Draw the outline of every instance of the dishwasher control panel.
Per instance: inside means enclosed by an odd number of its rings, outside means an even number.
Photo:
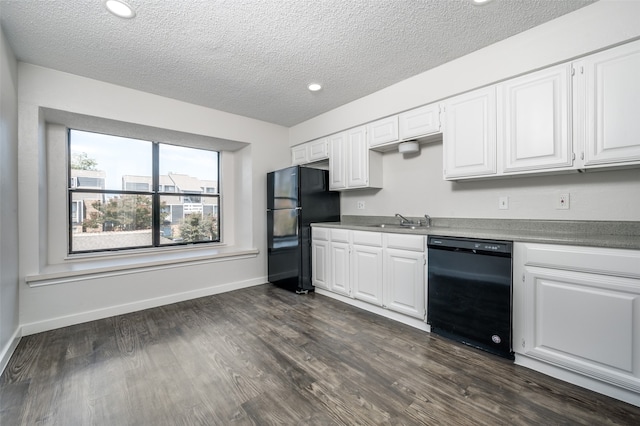
[[[441,248],[465,250],[476,251],[480,251],[500,253],[512,253],[512,242],[508,241],[487,240],[450,237],[428,236],[428,247],[435,248]]]

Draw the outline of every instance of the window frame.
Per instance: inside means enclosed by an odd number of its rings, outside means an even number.
[[[66,191],[68,212],[67,217],[67,255],[71,256],[98,253],[107,253],[120,252],[141,249],[162,249],[168,247],[200,245],[218,245],[222,243],[221,232],[222,226],[221,183],[221,160],[222,154],[220,150],[186,146],[176,143],[171,143],[141,138],[134,138],[152,143],[152,183],[149,191],[128,190],[100,189],[94,187],[88,188],[78,188],[77,178],[71,176],[71,149],[72,141],[71,135],[73,131],[99,134],[123,138],[129,138],[108,133],[85,130],[67,127],[66,144],[66,158],[67,162],[66,173]],[[81,200],[73,200],[73,194],[86,193],[106,195],[137,195],[150,196],[152,204],[152,217],[151,221],[152,245],[126,246],[114,248],[106,248],[86,250],[73,250],[73,242],[74,224],[72,214],[73,205]],[[159,164],[160,145],[169,145],[217,153],[217,181],[218,191],[214,194],[204,192],[198,193],[191,191],[179,192],[175,185],[171,186],[174,190],[170,192],[164,191],[166,186],[160,185]],[[160,244],[162,232],[161,213],[161,200],[163,196],[195,197],[216,200],[211,204],[217,207],[217,239],[204,241],[180,241]],[[84,204],[81,210],[85,211]],[[159,191],[161,186],[163,191]]]

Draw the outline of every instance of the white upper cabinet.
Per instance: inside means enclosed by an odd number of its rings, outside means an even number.
[[[292,164],[294,165],[305,164],[325,160],[329,158],[328,138],[324,138],[298,145],[291,148],[292,158]]]
[[[318,140],[310,142],[307,145],[308,158],[309,162],[319,161],[328,159],[329,155],[328,148],[328,138],[323,138]]]
[[[388,143],[399,141],[398,116],[392,116],[367,124],[367,134],[369,147],[374,147]]]
[[[366,130],[364,125],[356,128],[346,131],[346,140],[348,152],[347,179],[347,185],[349,188],[368,187],[369,169],[369,152],[366,137]]]
[[[584,80],[584,97],[586,117],[579,117],[578,121],[586,120],[585,126],[584,163],[585,167],[603,165],[617,165],[621,163],[640,163],[640,119],[638,114],[640,110],[640,42],[634,42],[592,55],[577,63],[578,77]]]
[[[330,153],[329,160],[330,190],[339,190],[363,188],[380,188],[382,184],[382,160],[381,153],[370,151],[366,137],[366,126],[360,126],[329,137],[329,149]]]
[[[346,154],[346,134],[343,132],[331,136],[328,138],[329,150],[329,173],[330,189],[335,190],[346,189],[347,185],[346,176],[346,169],[347,163]]]
[[[450,179],[465,177],[475,177],[496,175],[496,92],[495,85],[477,90],[446,100],[444,104],[445,121],[443,132],[443,149],[444,179]]]
[[[369,147],[384,151],[393,148],[399,142],[411,139],[421,138],[427,136],[439,133],[441,129],[440,114],[440,106],[437,104],[433,104],[414,109],[398,115],[378,120],[367,125],[367,129],[368,143]]]
[[[573,154],[570,121],[571,81],[571,64],[563,64],[501,83],[497,86],[498,124],[498,143],[499,173],[506,173],[528,171],[540,171],[553,168],[570,168],[573,164]]]
[[[309,162],[308,153],[306,144],[302,144],[291,148],[292,158],[292,165],[296,165],[305,164]]]
[[[406,112],[399,115],[399,134],[400,140],[405,140],[440,132],[440,109],[438,104],[432,104],[426,106],[414,109]]]

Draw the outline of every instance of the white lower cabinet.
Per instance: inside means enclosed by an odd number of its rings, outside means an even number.
[[[382,307],[382,286],[383,282],[382,269],[383,246],[381,233],[375,232],[351,231],[352,250],[351,257],[351,272],[352,296],[357,299],[362,300]]]
[[[325,228],[316,228],[312,230],[312,244],[311,248],[312,258],[312,277],[313,285],[318,288],[322,288],[326,290],[331,290],[329,276],[330,268],[328,263],[330,259],[329,250],[329,229]]]
[[[408,316],[423,320],[426,318],[425,281],[426,257],[424,236],[361,231],[352,231],[334,228],[314,228],[312,245],[313,261],[319,263],[312,266],[314,283],[316,287],[359,300]],[[329,241],[323,241],[323,233],[316,234],[316,229],[328,230]],[[324,259],[325,242],[328,247],[328,259]]]
[[[425,315],[425,257],[424,252],[419,252],[386,248],[385,252],[384,261],[385,277],[384,296],[384,307],[410,316],[424,319]]]
[[[345,295],[350,296],[351,291],[349,271],[349,244],[337,242],[330,244],[330,261],[331,267],[329,275],[330,279],[330,290]]]
[[[536,368],[536,363],[529,365],[529,360],[560,368],[594,380],[591,389],[634,403],[640,402],[640,267],[640,251],[522,243],[515,243],[514,248],[514,320],[513,339],[517,363]],[[607,391],[611,387],[619,389],[624,395]]]
[[[379,306],[383,306],[383,276],[382,247],[375,247],[359,245],[354,245],[352,256],[352,273],[353,297]]]

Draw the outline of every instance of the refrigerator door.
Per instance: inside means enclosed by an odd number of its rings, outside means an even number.
[[[267,178],[267,209],[271,210],[296,208],[300,206],[299,201],[299,167],[295,166],[284,169],[268,173]]]
[[[271,283],[294,290],[297,290],[300,286],[301,268],[301,252],[299,218],[299,209],[295,208],[291,209],[271,210],[267,212],[268,254],[268,278]]]
[[[328,171],[309,168],[301,168],[299,172],[300,176],[300,205],[303,209],[301,213],[301,223],[303,227],[307,226],[314,222],[333,222],[340,221],[340,193],[329,191],[329,182]]]

